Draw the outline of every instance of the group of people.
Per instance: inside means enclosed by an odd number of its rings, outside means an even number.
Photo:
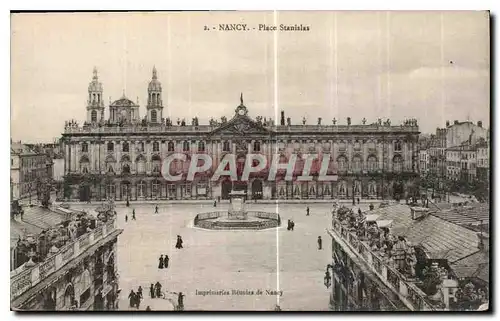
[[[168,255],[164,255],[166,256],[161,255],[159,259],[159,263],[158,268],[161,269],[168,268],[169,264],[169,259]]]
[[[293,231],[294,229],[295,224],[293,220],[288,219],[287,228],[288,231]]]
[[[142,292],[142,288],[140,285],[136,293],[132,289],[128,297],[129,299],[129,305],[131,308],[135,308],[139,309],[141,301],[143,297]]]
[[[151,284],[150,287],[150,296],[152,299],[157,298],[162,298],[162,293],[161,288],[162,290],[162,286],[160,282],[156,282],[155,284]]]

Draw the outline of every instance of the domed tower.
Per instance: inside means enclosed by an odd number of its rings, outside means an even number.
[[[148,86],[148,91],[147,114],[147,119],[149,123],[161,123],[163,107],[161,94],[162,90],[161,84],[157,77],[157,71],[155,67],[153,67],[152,75],[152,79]]]
[[[105,110],[104,106],[103,97],[103,88],[102,83],[99,82],[97,73],[97,69],[98,68],[94,67],[93,72],[93,76],[92,80],[89,84],[88,89],[87,116],[87,122],[96,123],[104,120],[104,110]]]

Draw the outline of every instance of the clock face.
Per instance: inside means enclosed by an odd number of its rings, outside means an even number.
[[[245,115],[245,110],[244,109],[240,109],[238,113],[240,114],[238,115]]]

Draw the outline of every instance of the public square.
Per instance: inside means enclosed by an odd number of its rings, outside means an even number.
[[[121,291],[120,300],[120,309],[129,309],[128,295],[132,289],[136,291],[142,285],[144,298],[139,309],[144,310],[148,304],[152,310],[172,310],[174,305],[166,299],[149,299],[149,286],[159,280],[165,292],[181,292],[185,294],[184,305],[186,310],[273,310],[278,303],[282,310],[327,311],[329,294],[323,283],[325,267],[331,260],[331,245],[325,230],[331,223],[331,203],[309,204],[311,216],[306,216],[306,204],[294,204],[247,204],[247,209],[279,213],[284,223],[280,228],[260,231],[220,231],[204,230],[192,227],[195,214],[217,210],[227,210],[229,204],[221,204],[216,208],[207,204],[159,204],[159,213],[154,215],[154,204],[132,204],[128,207],[121,204],[117,205],[118,225],[125,230],[118,239],[118,265]],[[196,291],[218,290],[263,291],[262,295],[196,295]],[[158,269],[158,259],[161,254],[170,256],[169,269]],[[175,249],[176,235],[181,235],[184,241],[184,249]],[[287,231],[285,222],[291,218],[295,223],[295,231]],[[283,294],[279,299],[273,295],[266,295],[266,291],[282,290]],[[98,204],[85,205],[73,205],[72,208],[93,209]],[[323,250],[317,250],[317,236],[323,239]],[[135,209],[137,221],[132,220],[132,209]],[[363,211],[369,204],[361,204]],[[128,222],[124,221],[128,214]]]

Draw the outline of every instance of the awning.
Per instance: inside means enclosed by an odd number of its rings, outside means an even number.
[[[381,228],[389,228],[391,225],[393,221],[394,220],[377,220],[376,222],[378,227]]]
[[[376,221],[379,216],[380,215],[372,214],[368,214],[370,215],[366,215],[366,217],[365,221],[368,222],[372,222]]]

